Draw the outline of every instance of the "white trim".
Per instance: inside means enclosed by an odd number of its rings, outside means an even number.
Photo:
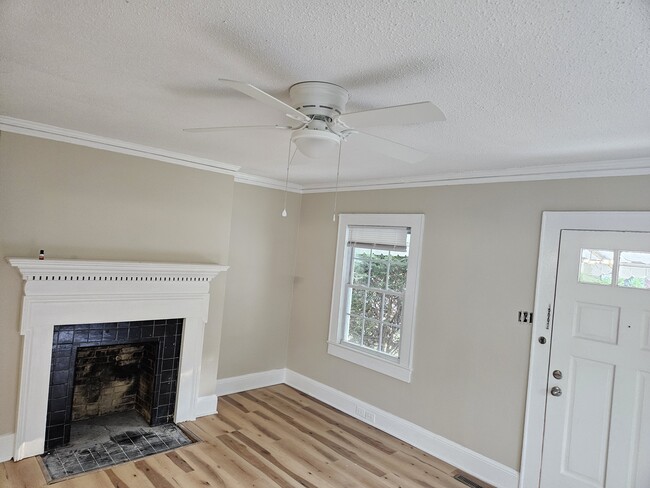
[[[196,419],[197,414],[204,331],[208,316],[210,280],[228,267],[217,265],[162,263],[149,263],[61,260],[39,260],[8,257],[7,262],[19,269],[25,281],[20,331],[24,338],[14,455],[15,461],[44,452],[45,435],[53,333],[55,325],[130,321],[170,318],[184,318],[174,421],[179,422]]]
[[[319,183],[302,185],[302,194],[336,192],[410,188],[508,182],[535,181],[583,178],[650,175],[650,158],[640,158],[557,165],[542,165],[485,171],[443,173],[434,175],[368,180],[360,182],[341,182],[337,188],[330,183]]]
[[[285,382],[286,374],[286,369],[283,368],[233,377],[220,379],[217,380],[217,396],[221,396],[279,384]]]
[[[283,181],[270,178],[243,173],[240,172],[235,174],[234,181],[237,183],[252,185],[284,191],[286,186],[287,191],[294,193],[302,193],[302,189],[301,185],[289,182],[288,185]]]
[[[12,459],[14,451],[15,435],[13,434],[7,434],[3,435],[0,435],[0,462],[4,462]]]
[[[196,417],[202,417],[210,415],[217,413],[217,394],[199,397],[197,399],[194,412]]]
[[[318,183],[302,185],[297,183],[290,183],[288,190],[297,193],[326,193],[338,191],[356,191],[490,183],[602,177],[650,175],[650,158],[639,158],[566,164],[541,165],[485,171],[452,172],[435,175],[367,180],[360,182],[343,182],[336,188],[330,183]],[[0,131],[5,131],[132,155],[219,173],[234,174],[236,182],[270,188],[284,190],[284,182],[271,178],[240,172],[240,166],[228,164],[213,160],[142,145],[16,118],[0,115]]]
[[[339,221],[328,339],[328,353],[337,357],[406,382],[410,382],[412,369],[414,332],[416,322],[415,318],[418,294],[420,264],[424,222],[424,214],[339,214]],[[399,359],[385,358],[370,351],[366,352],[343,341],[343,322],[347,277],[345,271],[349,269],[348,228],[355,225],[398,227],[410,227],[411,231],[406,286],[404,293],[404,298]]]
[[[531,344],[528,386],[521,468],[520,488],[535,488],[539,487],[547,390],[547,379],[550,356],[552,323],[556,277],[559,255],[559,245],[562,230],[629,231],[637,231],[650,232],[650,211],[636,212],[543,212],[537,275],[534,312],[536,319],[533,325]],[[546,321],[549,306],[551,321],[547,330]],[[546,338],[546,344],[542,345],[538,342],[539,337]]]
[[[408,367],[401,366],[396,362],[394,363],[365,351],[360,348],[353,348],[347,345],[328,341],[327,353],[339,358],[359,365],[405,382],[410,383],[412,374],[412,370]]]
[[[233,174],[239,170],[239,166],[224,163],[214,160],[175,152],[116,139],[109,138],[87,133],[5,116],[0,116],[0,130],[15,133],[68,143],[156,160],[218,173]]]
[[[287,369],[286,384],[314,397],[323,402],[406,442],[486,482],[501,488],[516,488],[518,481],[518,473],[513,469],[497,462],[408,421],[349,395],[293,371]],[[358,406],[367,412],[374,414],[375,421],[371,422],[357,414]]]

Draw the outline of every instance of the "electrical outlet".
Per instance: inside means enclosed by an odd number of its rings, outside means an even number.
[[[365,419],[371,423],[374,423],[375,421],[375,414],[369,411],[366,411],[365,414]]]

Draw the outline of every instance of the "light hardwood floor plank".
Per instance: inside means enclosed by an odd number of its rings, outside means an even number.
[[[243,488],[467,488],[452,477],[459,471],[452,466],[408,444],[286,385],[282,384],[221,397],[218,406],[219,413],[181,424],[200,441],[176,450],[79,476],[56,484],[58,488]],[[0,488],[43,488],[48,485],[36,457],[17,462],[0,463]]]

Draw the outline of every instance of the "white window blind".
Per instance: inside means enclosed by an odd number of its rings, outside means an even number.
[[[347,244],[351,246],[370,247],[384,247],[397,250],[406,250],[410,231],[410,227],[366,226],[348,226],[348,235]]]

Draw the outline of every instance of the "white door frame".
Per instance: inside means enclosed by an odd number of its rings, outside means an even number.
[[[552,337],[554,297],[559,255],[559,247],[562,230],[625,231],[635,231],[650,232],[650,212],[642,211],[630,212],[543,212],[537,273],[534,314],[535,319],[532,330],[528,384],[519,488],[539,488],[548,380],[548,372]],[[539,337],[544,337],[547,342],[543,345],[539,343]]]

